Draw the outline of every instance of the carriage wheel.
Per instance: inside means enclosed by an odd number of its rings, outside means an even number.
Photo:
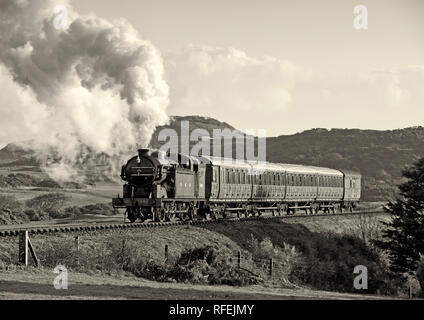
[[[193,207],[189,208],[188,212],[188,216],[189,220],[194,221],[196,216],[197,216],[197,209]]]
[[[281,216],[283,215],[284,211],[282,207],[280,205],[278,208],[278,215]]]

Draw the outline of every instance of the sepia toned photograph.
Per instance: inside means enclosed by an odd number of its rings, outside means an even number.
[[[285,308],[284,300],[415,301],[424,298],[424,0],[326,0],[314,1],[264,0],[0,0],[0,300],[141,300],[140,309],[156,303],[157,318],[250,318],[262,316],[267,308]]]

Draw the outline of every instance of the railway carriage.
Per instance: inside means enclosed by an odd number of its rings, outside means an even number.
[[[183,220],[199,217],[207,219],[211,218],[226,217],[233,212],[238,216],[260,215],[264,210],[270,210],[274,214],[293,214],[300,210],[313,214],[319,211],[330,212],[341,212],[345,209],[353,210],[361,195],[361,174],[350,171],[343,171],[320,167],[275,163],[261,163],[253,165],[246,161],[201,156],[197,157],[178,155],[177,159],[171,160],[157,152],[150,154],[148,149],[140,149],[137,156],[133,157],[122,167],[121,178],[126,182],[123,188],[123,197],[114,198],[112,202],[114,207],[125,208],[128,219],[133,222],[138,218],[142,220],[151,219],[155,221],[172,220],[176,218]]]

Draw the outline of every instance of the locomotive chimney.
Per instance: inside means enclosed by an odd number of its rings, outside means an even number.
[[[146,148],[142,148],[144,149],[138,149],[138,155],[140,159],[143,156],[149,156],[150,154],[150,150]]]

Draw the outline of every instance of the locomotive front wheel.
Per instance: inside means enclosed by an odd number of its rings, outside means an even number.
[[[133,223],[137,220],[137,216],[135,214],[135,210],[131,209],[132,208],[128,208],[126,209],[126,213],[128,220],[132,223]]]
[[[191,208],[190,210],[189,208],[188,216],[189,220],[193,221],[195,219],[196,213],[197,210],[193,208]]]
[[[163,222],[165,219],[165,210],[163,209],[154,209],[154,221],[157,222]]]

